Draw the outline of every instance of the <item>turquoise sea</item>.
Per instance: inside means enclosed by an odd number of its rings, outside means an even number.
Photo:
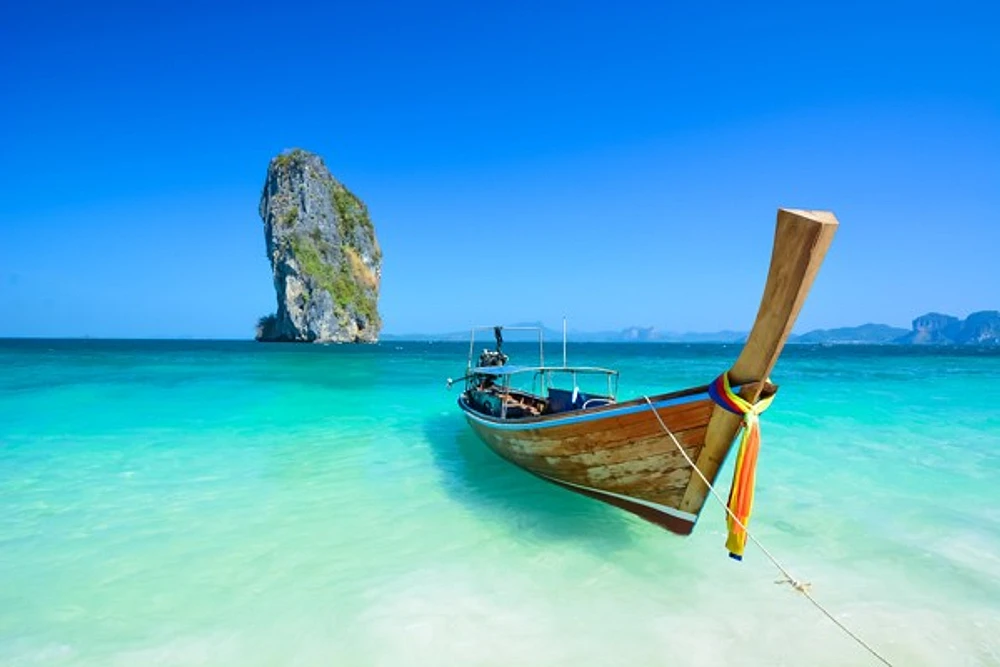
[[[383,343],[376,346],[290,346],[246,342],[0,341],[0,665],[632,665],[869,665],[875,662],[787,585],[753,546],[741,564],[726,557],[722,510],[709,504],[691,538],[679,538],[631,516],[539,481],[497,458],[473,437],[444,382],[464,370],[467,344]],[[1000,665],[1000,350],[791,346],[772,376],[782,389],[765,418],[753,530],[822,603],[897,665]],[[570,345],[570,362],[619,367],[622,397],[709,382],[734,360],[736,345]],[[530,345],[509,344],[513,356],[532,354]]]

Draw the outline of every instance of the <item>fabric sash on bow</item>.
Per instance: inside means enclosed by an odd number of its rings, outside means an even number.
[[[760,444],[760,434],[759,415],[764,412],[774,399],[773,395],[752,404],[741,397],[732,390],[727,373],[723,373],[709,387],[709,393],[714,402],[727,411],[742,417],[743,421],[742,431],[728,503],[728,507],[731,513],[727,513],[728,535],[726,545],[731,557],[737,560],[742,560],[747,537],[745,528],[748,524],[752,510],[757,460]],[[734,515],[740,522],[733,520]]]

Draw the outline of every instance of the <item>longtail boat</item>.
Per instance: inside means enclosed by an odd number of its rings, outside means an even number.
[[[538,366],[514,366],[502,350],[502,328],[495,327],[496,350],[485,349],[473,365],[474,327],[459,406],[474,432],[497,454],[529,472],[565,488],[625,510],[683,536],[691,533],[706,500],[710,488],[741,430],[743,434],[729,498],[729,549],[733,558],[741,558],[753,495],[756,454],[759,444],[758,414],[769,404],[778,388],[768,379],[810,289],[839,223],[828,211],[779,209],[769,272],[756,320],[734,365],[709,384],[625,401],[617,401],[618,373],[613,369],[564,365],[545,365],[540,331],[540,361]],[[581,391],[580,378],[596,376],[606,383],[600,391]],[[519,378],[531,378],[531,388],[517,388]]]

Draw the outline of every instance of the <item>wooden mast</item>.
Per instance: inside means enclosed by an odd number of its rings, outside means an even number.
[[[839,223],[831,211],[779,209],[771,261],[766,285],[756,319],[743,350],[730,371],[731,384],[744,386],[741,396],[752,402],[758,399],[779,356],[818,271]],[[715,405],[706,433],[704,445],[695,463],[706,477],[713,482],[740,428],[741,418]],[[679,509],[698,515],[709,490],[696,474],[692,475]]]

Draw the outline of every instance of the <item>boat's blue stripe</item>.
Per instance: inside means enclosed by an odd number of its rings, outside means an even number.
[[[574,424],[594,420],[620,416],[650,410],[649,406],[645,403],[599,412],[586,412],[552,420],[524,422],[496,421],[484,418],[473,411],[462,406],[462,400],[460,396],[459,403],[466,415],[480,423],[498,430],[529,430]],[[707,391],[698,394],[657,401],[652,404],[657,409],[704,400],[708,396]]]

